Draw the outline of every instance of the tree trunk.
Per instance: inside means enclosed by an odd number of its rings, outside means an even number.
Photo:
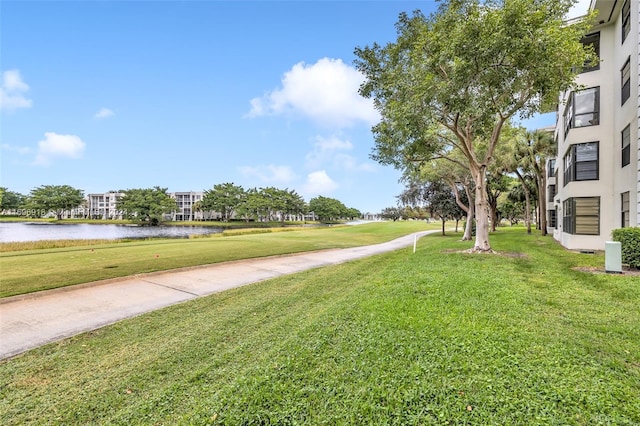
[[[546,176],[544,172],[538,176],[538,182],[539,188],[538,192],[539,202],[539,219],[541,230],[541,235],[546,237],[547,233],[547,226],[546,213],[547,209],[546,186]]]
[[[523,188],[524,193],[525,197],[525,221],[527,228],[527,234],[532,234],[531,227],[531,215],[530,198],[530,194],[529,189],[524,178],[517,169],[515,172]]]
[[[466,187],[465,188],[466,193],[469,200],[469,207],[467,211],[467,222],[465,228],[464,235],[462,239],[464,241],[471,241],[473,238],[473,224],[475,217],[475,203],[471,195],[471,191]]]
[[[474,215],[474,208],[473,197],[471,196],[471,192],[468,187],[468,185],[463,185],[466,194],[469,201],[469,205],[468,206],[463,203],[460,198],[457,186],[456,186],[455,182],[450,185],[453,190],[455,197],[457,205],[465,212],[467,217],[466,222],[465,229],[462,241],[468,241],[472,240],[472,226]],[[456,233],[458,230],[458,224],[456,221]]]
[[[442,236],[445,236],[445,221],[447,221],[443,218],[441,219],[442,225]]]
[[[526,209],[525,214],[525,218],[527,229],[527,234],[531,234],[532,233],[531,226],[531,215],[530,198],[529,191],[525,189],[525,207]]]
[[[472,166],[472,173],[475,185],[475,205],[476,231],[475,244],[472,250],[474,252],[492,252],[492,251],[489,241],[489,204],[486,190],[485,171],[486,167],[482,166],[478,168]]]
[[[497,224],[499,220],[498,221],[497,204],[497,200],[496,198],[493,202],[489,203],[489,206],[491,214],[491,231],[494,232],[496,231]]]
[[[462,240],[464,241],[468,241],[472,240],[473,234],[473,229],[474,213],[471,209],[467,212],[467,216],[464,233]]]

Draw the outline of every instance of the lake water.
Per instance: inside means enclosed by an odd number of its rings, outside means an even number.
[[[30,222],[10,222],[6,223],[0,222],[0,242],[17,242],[47,240],[76,239],[112,239],[137,238],[186,238],[191,235],[205,235],[222,232],[222,228],[195,226],[167,226],[149,227],[101,224],[61,224]]]

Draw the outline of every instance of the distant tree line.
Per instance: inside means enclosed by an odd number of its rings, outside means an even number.
[[[220,219],[226,222],[234,220],[269,222],[278,221],[282,223],[289,219],[305,215],[312,214],[315,220],[330,221],[360,218],[361,212],[354,208],[348,208],[339,200],[321,196],[313,198],[308,203],[294,190],[271,187],[246,189],[233,183],[215,184],[212,189],[204,191],[203,198],[192,206],[194,211],[219,213]],[[83,207],[86,202],[83,191],[67,185],[44,185],[33,189],[27,196],[13,191],[5,187],[0,187],[0,210],[5,214],[15,214],[20,216],[41,217],[52,214],[61,220],[66,213]],[[162,222],[165,215],[174,212],[178,209],[176,202],[165,189],[157,186],[152,188],[141,188],[113,191],[124,194],[117,199],[116,207],[124,218],[145,224],[156,225]]]
[[[54,213],[57,219],[62,219],[64,212],[79,207],[84,201],[83,191],[72,187],[68,185],[43,185],[32,190],[29,195],[25,195],[11,191],[4,187],[0,187],[0,210],[9,212],[18,211],[19,215],[33,217],[40,217],[50,213]]]

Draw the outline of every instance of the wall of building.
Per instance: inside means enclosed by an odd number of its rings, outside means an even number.
[[[639,89],[640,41],[638,19],[632,22],[632,30],[622,44],[622,21],[620,17],[621,7],[617,7],[611,21],[596,26],[592,32],[600,32],[600,69],[581,73],[576,82],[580,88],[600,87],[599,125],[570,129],[565,138],[564,114],[570,93],[561,93],[558,114],[558,120],[555,133],[558,144],[556,167],[558,171],[557,192],[553,205],[558,207],[557,226],[553,231],[554,237],[566,248],[602,250],[607,240],[611,240],[611,231],[622,226],[622,193],[629,192],[630,203],[629,226],[637,226],[640,222],[638,208],[640,204],[640,171],[638,119],[640,115]],[[579,197],[600,197],[599,218],[599,235],[578,235],[563,231],[563,201]],[[598,142],[598,180],[592,180],[564,182],[564,158],[574,144]],[[631,76],[631,97],[621,106],[621,93],[622,87],[621,70],[629,57],[632,69]],[[622,168],[622,132],[629,124],[631,136],[630,164]],[[631,0],[631,19],[640,17],[638,2]]]
[[[637,1],[635,4],[636,11],[635,15],[637,18],[636,23],[637,23],[636,27],[637,31],[635,31],[636,37],[636,41],[635,45],[637,46],[636,60],[637,68],[636,79],[637,83],[636,87],[637,93],[636,101],[637,105],[636,125],[635,128],[637,136],[636,140],[637,172],[636,210],[636,226],[640,226],[640,6]],[[631,7],[634,7],[633,3]]]
[[[122,193],[108,192],[110,193],[96,194],[91,194],[87,195],[87,203],[85,215],[89,218],[98,219],[122,219],[122,213],[117,208],[117,199],[123,195]]]

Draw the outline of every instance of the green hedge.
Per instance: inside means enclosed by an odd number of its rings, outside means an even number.
[[[625,228],[613,230],[612,235],[613,240],[621,242],[622,260],[623,263],[640,270],[640,227],[635,227],[633,228]]]

